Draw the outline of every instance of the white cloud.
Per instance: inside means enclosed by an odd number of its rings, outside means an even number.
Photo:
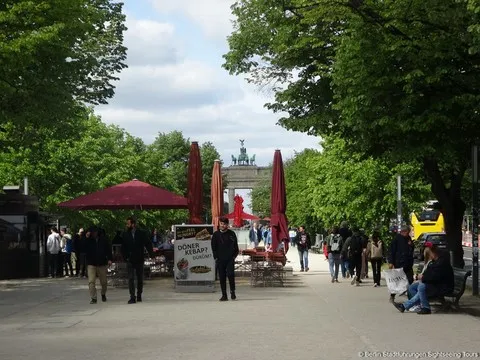
[[[189,54],[183,40],[177,32],[179,24],[170,24],[163,15],[162,21],[128,18],[128,30],[125,39],[129,52],[128,63],[130,67],[120,74],[115,97],[109,105],[97,107],[97,111],[107,123],[118,124],[133,135],[140,137],[147,143],[151,143],[159,132],[182,131],[184,136],[202,143],[210,140],[219,151],[226,165],[230,164],[231,155],[238,156],[240,147],[239,139],[244,139],[249,156],[256,154],[257,165],[267,165],[272,162],[275,148],[281,149],[285,160],[293,155],[295,150],[300,151],[307,147],[318,147],[318,139],[299,133],[292,133],[276,125],[278,117],[262,106],[270,100],[267,95],[260,92],[240,78],[232,77],[215,63],[215,58],[198,60],[197,53]],[[227,33],[231,30],[228,18],[230,1],[210,0],[195,1],[185,0],[174,2],[156,0],[156,7],[165,11],[184,11],[208,33],[212,29],[212,34]],[[200,37],[199,49],[212,44],[207,39]]]
[[[232,29],[231,21],[233,18],[230,8],[234,1],[232,0],[179,0],[175,1],[169,0],[151,0],[155,8],[162,14],[169,13],[181,13],[200,26],[206,35],[210,37],[224,39],[231,33]]]
[[[160,132],[182,131],[184,136],[201,143],[211,141],[219,151],[226,167],[231,164],[231,155],[238,156],[240,146],[239,139],[245,139],[245,145],[249,156],[256,155],[256,165],[265,166],[272,163],[275,149],[281,149],[284,160],[305,148],[319,148],[318,139],[301,133],[290,132],[276,125],[278,117],[262,106],[271,100],[267,94],[260,92],[240,78],[232,77],[218,65],[219,59],[211,50],[219,49],[218,41],[225,43],[225,37],[232,31],[230,7],[234,0],[136,0],[126,5],[142,3],[154,4],[163,21],[155,21],[155,12],[148,13],[149,19],[128,17],[125,43],[129,50],[127,62],[130,67],[120,74],[115,97],[109,105],[97,107],[97,111],[106,123],[114,123],[124,128],[133,135],[140,137],[147,143],[151,143]],[[184,15],[190,22],[200,26],[205,36],[198,36],[194,47],[187,45],[189,39],[180,36],[189,24],[173,23],[178,14]],[[244,197],[247,212],[249,201],[248,191],[239,190]]]
[[[216,104],[211,104],[193,108],[156,112],[145,110],[125,109],[108,107],[100,109],[99,113],[106,122],[113,122],[125,128],[134,135],[142,138],[148,143],[152,142],[159,132],[169,132],[175,130],[183,131],[184,136],[201,143],[211,141],[219,151],[225,164],[230,165],[231,155],[238,156],[240,147],[239,139],[245,139],[245,145],[249,156],[256,155],[256,164],[265,166],[272,162],[275,149],[281,149],[284,159],[293,156],[295,151],[300,151],[306,148],[318,148],[319,139],[300,133],[290,132],[276,125],[277,117],[261,107],[256,107],[250,98],[253,94],[245,93],[239,100]]]
[[[129,17],[127,23],[128,30],[125,36],[125,43],[128,47],[127,60],[130,66],[135,66],[174,63],[178,60],[179,54],[179,50],[178,46],[174,46],[174,27],[172,24],[164,23],[148,20],[139,20]]]
[[[169,109],[178,109],[193,108],[207,104],[217,104],[239,95],[239,91],[233,84],[227,76],[204,63],[190,60],[186,60],[173,64],[145,66],[136,66],[130,67],[122,72],[117,88],[114,103],[126,108],[159,112]]]

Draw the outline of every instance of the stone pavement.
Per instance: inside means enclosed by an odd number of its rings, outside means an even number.
[[[386,357],[401,359],[410,356],[421,358],[433,357],[433,352],[445,352],[438,359],[479,352],[478,337],[479,319],[465,314],[439,314],[420,316],[413,313],[400,314],[388,301],[388,292],[385,286],[373,288],[371,280],[357,288],[346,281],[336,284],[331,284],[327,263],[322,255],[310,254],[310,272],[299,273],[298,257],[294,247],[287,256],[295,272],[287,288],[250,288],[247,279],[238,279],[237,301],[218,303],[219,293],[200,294],[175,293],[171,279],[147,280],[143,303],[127,306],[128,290],[116,288],[108,291],[108,302],[90,306],[86,280],[70,279],[18,281],[0,282],[0,360],[31,359],[96,359],[172,359],[267,359],[271,358],[299,360],[326,359],[360,359],[359,353],[377,358]],[[405,352],[399,356],[374,352]]]

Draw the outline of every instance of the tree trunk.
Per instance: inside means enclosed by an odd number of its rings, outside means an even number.
[[[464,267],[462,240],[462,226],[463,218],[466,208],[465,204],[461,197],[461,185],[465,173],[465,169],[456,170],[451,172],[449,182],[450,188],[445,187],[446,182],[443,178],[436,160],[430,159],[424,159],[424,169],[432,185],[432,191],[441,205],[441,210],[444,217],[445,225],[445,231],[447,235],[448,247],[452,254],[452,266],[460,268]]]

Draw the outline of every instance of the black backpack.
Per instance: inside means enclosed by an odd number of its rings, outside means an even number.
[[[351,258],[357,256],[361,254],[363,249],[362,244],[362,238],[359,236],[352,236],[351,239],[349,246],[348,253],[348,258]]]

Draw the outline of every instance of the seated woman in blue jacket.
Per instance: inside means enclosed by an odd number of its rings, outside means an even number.
[[[449,254],[445,252],[443,254],[434,244],[426,242],[425,246],[430,248],[431,252],[431,260],[423,273],[418,275],[417,281],[410,285],[408,291],[413,296],[402,304],[394,302],[394,306],[402,313],[414,306],[420,304],[420,310],[416,313],[421,314],[430,314],[431,310],[428,298],[447,295],[453,291],[454,285],[454,278],[453,269],[450,263]]]

